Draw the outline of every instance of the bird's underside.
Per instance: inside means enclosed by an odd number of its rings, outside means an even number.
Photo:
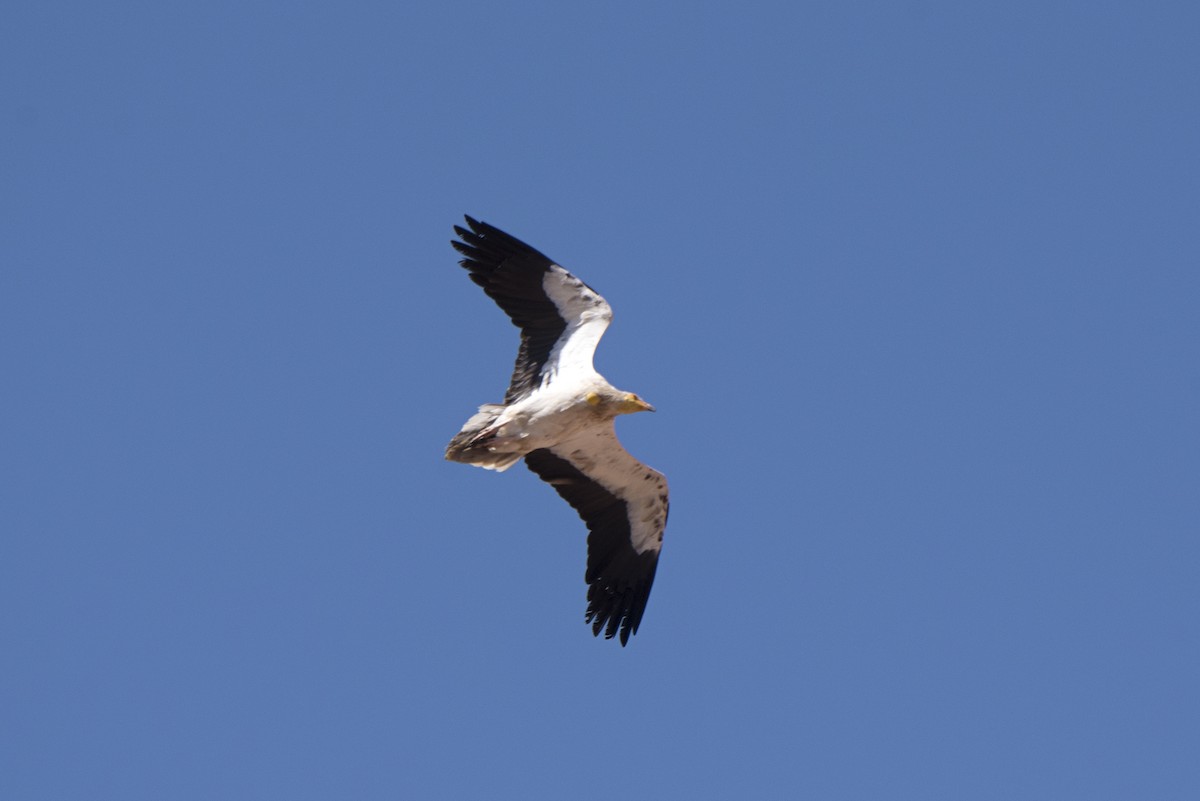
[[[451,242],[463,257],[460,263],[521,331],[520,344],[512,378],[503,403],[482,405],[450,442],[445,458],[503,472],[522,457],[530,469],[553,487],[579,514],[589,529],[586,580],[589,586],[586,618],[596,635],[618,636],[623,646],[638,629],[653,581],[670,504],[666,477],[630,457],[616,438],[613,421],[617,415],[654,409],[635,394],[617,390],[593,369],[592,355],[611,318],[611,309],[600,295],[539,252],[498,229],[466,217],[468,228],[454,227],[461,240]]]

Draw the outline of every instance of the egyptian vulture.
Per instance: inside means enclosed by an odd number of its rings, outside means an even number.
[[[463,257],[459,263],[520,329],[520,343],[512,378],[502,404],[484,404],[447,446],[446,459],[502,472],[524,457],[527,467],[549,484],[577,511],[589,530],[587,567],[588,603],[585,619],[595,635],[618,636],[623,646],[639,628],[656,571],[669,505],[666,477],[633,458],[616,439],[613,420],[618,415],[655,409],[635,394],[614,389],[593,367],[593,354],[612,317],[611,307],[598,293],[540,252],[491,225],[466,217],[468,230],[456,225],[453,246]]]

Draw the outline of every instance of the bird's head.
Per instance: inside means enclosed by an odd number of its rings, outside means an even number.
[[[651,412],[655,411],[655,407],[642,399],[637,395],[633,393],[623,393],[618,406],[619,413],[625,414],[643,411],[647,411]]]
[[[655,411],[654,407],[633,393],[619,391],[609,388],[604,390],[588,392],[584,399],[589,405],[602,409],[610,415],[628,414],[643,411]]]

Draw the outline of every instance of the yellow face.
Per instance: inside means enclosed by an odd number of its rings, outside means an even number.
[[[654,407],[633,393],[626,393],[621,403],[620,411],[623,413],[631,413],[643,411],[655,411]]]

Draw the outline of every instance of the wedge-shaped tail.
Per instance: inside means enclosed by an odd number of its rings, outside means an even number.
[[[452,461],[475,465],[490,470],[505,471],[522,457],[522,453],[502,452],[498,453],[492,450],[491,444],[495,434],[490,430],[494,422],[506,408],[501,404],[485,404],[479,408],[479,412],[470,418],[459,433],[454,436],[446,449],[445,458]]]

